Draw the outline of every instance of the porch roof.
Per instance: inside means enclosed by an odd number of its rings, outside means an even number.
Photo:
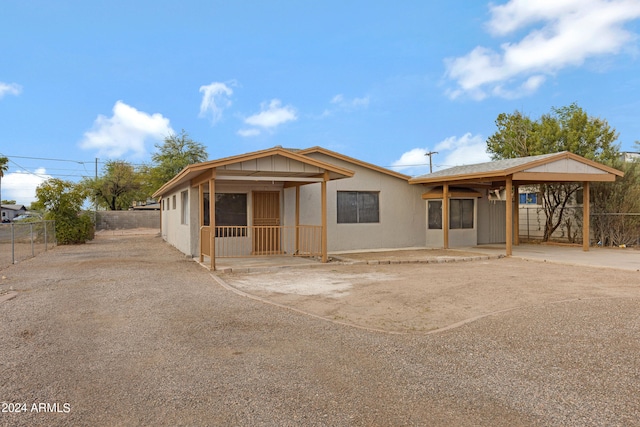
[[[408,183],[415,184],[441,185],[446,184],[465,184],[471,186],[475,184],[479,186],[504,184],[507,177],[511,176],[514,182],[521,184],[529,184],[559,182],[580,182],[615,181],[615,176],[623,176],[623,172],[564,150],[563,152],[488,162],[454,167],[410,179]]]
[[[237,180],[250,181],[271,180],[285,182],[307,183],[321,181],[327,173],[327,180],[332,180],[353,177],[353,171],[305,156],[278,146],[268,149],[189,165],[185,168],[153,194],[154,198],[160,197],[169,192],[174,188],[187,182],[197,182],[208,179],[212,176],[221,180]]]

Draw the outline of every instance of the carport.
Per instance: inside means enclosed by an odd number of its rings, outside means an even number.
[[[589,251],[590,211],[589,189],[591,182],[614,182],[617,176],[623,176],[623,172],[569,152],[564,152],[495,161],[470,165],[458,166],[410,179],[410,184],[421,184],[430,188],[422,198],[434,198],[434,192],[439,193],[442,200],[442,216],[443,248],[449,249],[449,222],[450,202],[453,186],[487,190],[504,188],[506,196],[506,256],[512,256],[512,245],[519,245],[519,229],[513,225],[519,222],[519,210],[515,204],[519,199],[512,194],[518,194],[518,187],[525,185],[564,183],[574,182],[583,184],[583,251]]]

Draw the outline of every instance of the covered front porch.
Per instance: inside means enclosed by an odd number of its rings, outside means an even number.
[[[192,241],[195,245],[196,256],[212,270],[217,270],[217,259],[284,256],[299,257],[317,257],[323,262],[327,262],[327,185],[329,181],[353,176],[354,172],[298,154],[291,150],[276,147],[271,149],[188,166],[156,193],[170,191],[170,185],[178,189],[188,183],[188,192],[191,196],[181,196],[197,202],[188,204],[196,212],[189,226]],[[301,200],[300,188],[304,185],[317,185],[320,189],[318,200]],[[316,206],[320,223],[301,217],[301,203]]]

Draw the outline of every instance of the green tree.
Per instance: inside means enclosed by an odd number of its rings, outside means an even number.
[[[640,235],[640,188],[640,161],[625,162],[620,157],[609,165],[624,171],[624,176],[611,183],[592,183],[591,187],[592,215],[592,228],[595,239],[605,246],[612,246],[637,244],[637,240]],[[636,141],[636,149],[640,149],[640,142]]]
[[[86,186],[55,178],[51,178],[39,185],[36,189],[36,202],[32,203],[32,207],[45,211],[45,219],[55,220],[56,228],[56,238],[59,244],[74,244],[83,243],[94,238],[94,226],[90,215],[82,212],[82,205],[90,194]]]
[[[130,163],[118,160],[116,161],[107,161],[104,167],[102,176],[92,179],[86,179],[82,182],[91,192],[95,198],[97,205],[105,208],[109,210],[121,210],[128,209],[134,200],[140,198],[141,183],[142,177]]]
[[[152,164],[144,166],[141,170],[144,176],[143,189],[149,196],[178,173],[185,167],[191,164],[202,162],[208,160],[208,154],[204,145],[191,139],[186,131],[183,129],[179,135],[173,134],[168,136],[162,144],[156,144],[155,147],[159,150],[152,157]]]
[[[619,156],[619,149],[616,143],[618,135],[603,119],[591,117],[581,108],[574,103],[566,107],[552,108],[551,112],[542,116],[537,120],[533,120],[518,110],[512,114],[500,114],[496,121],[497,131],[487,139],[487,149],[494,160],[521,157],[568,151],[598,162],[610,164]],[[565,216],[568,204],[582,185],[581,183],[541,184],[541,190],[546,218],[543,240],[548,241],[555,230],[566,221]]]

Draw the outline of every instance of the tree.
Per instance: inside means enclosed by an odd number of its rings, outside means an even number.
[[[32,203],[32,207],[45,211],[45,219],[55,220],[56,238],[59,244],[71,244],[84,243],[94,237],[94,227],[91,217],[86,213],[81,213],[82,205],[90,194],[84,185],[74,183],[56,178],[52,178],[39,185],[36,189],[36,202]]]
[[[568,151],[598,162],[609,164],[619,156],[617,141],[618,135],[603,119],[591,117],[581,108],[574,103],[566,107],[552,108],[551,112],[534,121],[518,110],[512,114],[500,114],[496,121],[498,131],[487,139],[487,149],[494,160],[529,156]],[[543,240],[548,241],[555,230],[564,222],[568,204],[581,187],[581,183],[564,183],[560,184],[543,184],[541,190],[546,218]]]
[[[86,179],[82,182],[92,193],[96,200],[97,205],[107,208],[109,210],[119,210],[128,209],[131,205],[133,200],[139,199],[141,186],[141,174],[137,172],[131,164],[124,161],[107,161],[104,167],[102,176],[94,179]]]
[[[624,176],[611,183],[595,183],[591,184],[592,216],[592,223],[594,238],[604,246],[612,246],[638,244],[637,240],[640,235],[640,190],[640,164],[638,160],[626,163],[620,158],[613,162],[610,166],[623,170]],[[636,141],[636,147],[640,150],[640,142]]]
[[[191,139],[186,131],[183,129],[179,135],[173,134],[168,136],[161,145],[157,144],[154,146],[159,150],[152,157],[152,165],[148,165],[142,168],[145,179],[143,183],[143,187],[145,191],[149,196],[178,173],[185,167],[191,164],[207,161],[208,155],[204,145]]]
[[[9,166],[8,165],[8,158],[4,156],[0,156],[0,212],[1,210],[2,199],[1,194],[1,182],[5,172],[8,171]]]

